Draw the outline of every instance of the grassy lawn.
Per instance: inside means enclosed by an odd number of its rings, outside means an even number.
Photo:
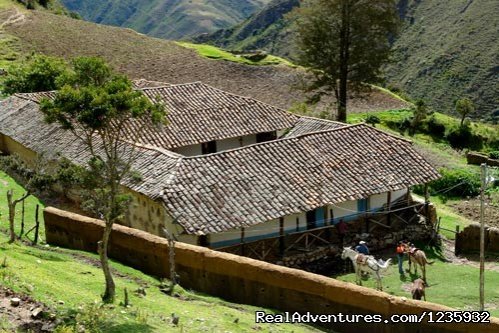
[[[0,169],[0,230],[7,230],[8,226],[8,209],[6,197],[6,192],[11,188],[14,192],[14,199],[21,197],[26,191],[10,177],[2,171]],[[42,212],[44,205],[39,199],[33,196],[29,196],[25,202],[25,231],[31,229],[35,224],[35,214],[36,204],[40,205],[40,211],[39,215],[40,225],[40,230],[39,234],[42,241],[45,239],[44,232],[43,216]],[[22,205],[20,202],[16,207],[16,218],[15,229],[17,234],[19,234],[20,230],[22,215]],[[29,234],[32,238],[33,233]]]
[[[20,243],[8,245],[6,233],[0,232],[0,262],[6,262],[6,267],[0,267],[0,285],[8,287],[17,292],[29,295],[51,307],[60,317],[76,311],[86,313],[93,312],[99,315],[99,325],[104,332],[237,332],[257,330],[264,332],[318,332],[314,328],[298,325],[255,325],[254,320],[254,312],[259,308],[251,306],[229,303],[214,297],[199,294],[177,287],[178,297],[167,296],[159,290],[160,280],[113,261],[112,266],[115,271],[115,280],[117,288],[117,300],[114,307],[104,307],[98,310],[94,303],[99,301],[99,296],[103,291],[103,276],[101,270],[93,264],[99,260],[96,255],[77,251],[55,248],[44,245],[33,247]],[[5,230],[7,226],[6,190],[12,187],[18,196],[25,191],[4,173],[0,171],[0,226]],[[34,197],[30,197],[26,204],[26,219],[28,228],[34,220],[34,208],[37,203],[42,204]],[[131,307],[127,308],[118,305],[124,298],[125,287],[129,292]],[[177,327],[170,323],[170,318],[173,313],[181,318]],[[141,287],[146,289],[147,296],[139,297],[134,291]],[[20,210],[18,210],[17,225],[20,221]]]
[[[426,290],[427,301],[437,303],[464,310],[477,310],[479,302],[479,269],[475,267],[445,262],[439,252],[436,248],[424,248],[429,260],[434,260],[434,264],[427,267],[427,279],[429,286]],[[393,263],[383,277],[383,287],[385,292],[393,295],[411,298],[410,289],[411,282],[417,276],[406,274],[404,279],[398,273],[397,262],[394,254],[393,259]],[[499,316],[499,277],[499,272],[488,270],[485,275],[485,296],[486,310],[490,311],[493,316]],[[340,280],[355,283],[355,275],[353,273],[337,277]],[[375,280],[370,278],[362,281],[364,286],[372,288],[376,287]],[[404,260],[404,269],[408,268],[407,259]]]
[[[289,61],[279,57],[271,55],[268,55],[263,59],[259,61],[252,61],[243,57],[244,56],[236,55],[234,54],[214,46],[203,44],[196,44],[184,42],[177,42],[178,45],[188,48],[196,50],[199,54],[205,57],[218,60],[223,60],[250,65],[277,65],[282,64],[293,67],[297,66]]]

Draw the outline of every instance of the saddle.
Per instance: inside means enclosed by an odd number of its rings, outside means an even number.
[[[360,265],[365,265],[367,264],[368,256],[367,256],[363,254],[358,254],[356,258],[356,263]]]

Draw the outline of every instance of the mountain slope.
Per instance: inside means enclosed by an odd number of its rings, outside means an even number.
[[[290,58],[294,58],[293,54],[292,31],[290,22],[284,16],[300,4],[300,0],[273,0],[263,9],[257,12],[241,23],[231,28],[226,29],[222,29],[210,34],[204,34],[193,38],[198,42],[204,43],[208,42],[218,46],[238,51],[259,50],[264,50],[270,53]]]
[[[152,0],[148,1],[134,0],[61,0],[69,10],[79,13],[85,20],[108,25],[127,27],[152,36],[170,39],[179,39],[192,35],[214,31],[221,28],[229,27],[238,23],[266,4],[270,0]]]
[[[430,0],[399,0],[399,11],[404,23],[400,36],[394,43],[394,61],[386,70],[387,79],[390,85],[401,89],[414,99],[422,98],[437,110],[447,113],[454,113],[455,100],[466,96],[471,97],[477,107],[476,117],[499,121],[499,58],[499,44],[497,40],[499,29],[496,17],[499,10],[499,2],[495,0],[454,0],[450,1]],[[209,35],[199,36],[197,40],[236,50],[246,50],[263,49],[277,55],[293,58],[294,54],[292,40],[292,23],[279,13],[290,10],[294,2],[290,0],[273,0],[266,8],[235,27],[218,31]],[[268,15],[267,11],[274,11],[276,15]],[[277,21],[272,17],[280,17]]]
[[[450,113],[454,110],[455,100],[469,95],[477,105],[478,115],[483,118],[499,120],[499,45],[497,38],[499,31],[497,16],[499,9],[499,2],[495,0],[456,0],[450,1],[428,0],[424,1],[404,0],[400,2],[401,16],[405,19],[405,25],[400,37],[394,44],[394,63],[387,68],[387,76],[390,83],[399,86],[414,98],[423,98],[439,111]]]

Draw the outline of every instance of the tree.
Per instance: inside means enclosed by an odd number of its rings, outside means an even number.
[[[455,107],[457,112],[461,117],[460,127],[461,126],[462,127],[464,123],[466,116],[474,112],[475,110],[473,102],[468,98],[462,98],[464,99],[459,99],[456,103]]]
[[[312,101],[318,101],[322,95],[334,92],[337,102],[337,120],[345,122],[347,111],[347,98],[349,90],[356,92],[368,89],[367,83],[374,83],[380,81],[381,67],[388,59],[390,52],[390,39],[396,35],[400,22],[397,12],[396,0],[305,0],[301,7],[296,9],[298,37],[297,41],[300,51],[299,55],[301,62],[313,75],[313,80],[304,88],[310,92],[314,92]]]
[[[41,55],[34,55],[24,60],[21,64],[20,64],[9,69],[7,75],[3,81],[1,89],[4,94],[24,93],[56,90],[57,85],[56,81],[59,76],[64,74],[67,70],[68,66],[62,59]]]
[[[99,58],[80,57],[73,61],[73,70],[58,80],[61,85],[53,100],[45,99],[41,101],[41,109],[47,122],[59,124],[63,129],[71,131],[86,147],[90,156],[84,181],[86,185],[82,195],[84,200],[83,207],[103,219],[105,223],[102,239],[98,243],[98,251],[106,285],[102,300],[107,303],[113,302],[115,295],[115,285],[109,266],[107,252],[109,239],[114,223],[122,219],[130,198],[125,192],[121,184],[133,173],[132,164],[136,157],[136,142],[143,128],[137,124],[156,123],[164,122],[165,114],[163,105],[152,102],[139,91],[133,90],[131,81],[125,77],[114,73],[104,61]],[[139,123],[135,118],[145,118]],[[132,122],[136,126],[130,126]]]
[[[410,125],[409,132],[410,135],[414,135],[416,131],[421,125],[428,115],[428,109],[424,101],[422,100],[418,100],[412,108],[413,114]]]

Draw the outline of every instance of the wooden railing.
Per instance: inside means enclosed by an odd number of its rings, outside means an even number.
[[[308,252],[318,247],[336,244],[341,244],[335,224],[321,227],[309,230],[287,233],[282,236],[273,237],[219,248],[216,250],[244,256],[264,261],[274,262],[291,253]],[[359,214],[359,218],[353,222],[366,221],[370,222],[368,230],[369,234],[378,228],[382,228],[388,232],[392,228],[392,224],[397,221],[407,224],[413,223],[418,214],[424,214],[426,205],[423,203],[416,203],[409,206],[395,205],[388,211],[380,211],[373,213],[369,213]],[[405,215],[409,209],[411,213],[408,219]]]

